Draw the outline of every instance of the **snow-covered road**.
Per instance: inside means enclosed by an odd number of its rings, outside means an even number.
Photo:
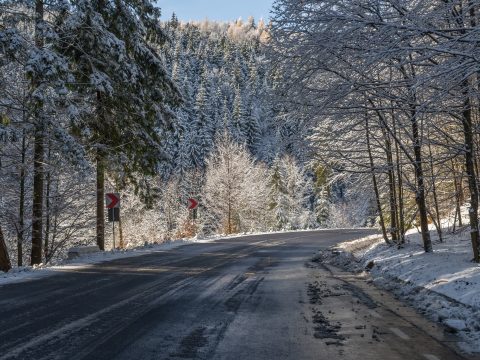
[[[464,359],[445,345],[455,340],[444,334],[443,329],[427,321],[386,294],[372,287],[363,278],[309,261],[318,250],[346,240],[362,237],[369,233],[364,230],[336,230],[262,235],[218,240],[213,243],[199,243],[130,258],[119,259],[88,267],[67,269],[62,273],[26,282],[0,286],[0,360],[9,359],[208,359],[441,359],[447,360]]]

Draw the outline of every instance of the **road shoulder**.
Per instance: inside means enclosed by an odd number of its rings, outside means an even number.
[[[319,252],[313,259],[314,263],[323,265],[336,276],[342,279],[346,279],[382,303],[385,308],[411,321],[414,326],[431,335],[435,340],[448,346],[454,351],[469,359],[480,359],[478,352],[478,338],[480,333],[477,324],[479,310],[474,308],[419,284],[410,282],[395,276],[395,271],[387,266],[381,266],[381,262],[375,262],[365,255],[367,251],[379,243],[378,238],[370,237],[353,242],[341,244],[333,248]],[[450,325],[450,319],[454,320],[456,318],[472,327],[460,330]],[[412,271],[421,271],[421,268],[412,267]],[[451,325],[456,325],[455,321],[451,321]],[[464,320],[470,318],[470,323]]]

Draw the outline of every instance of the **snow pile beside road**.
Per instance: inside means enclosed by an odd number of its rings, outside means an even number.
[[[432,232],[434,247],[433,253],[424,253],[420,236],[415,230],[407,235],[407,244],[401,249],[385,244],[379,237],[371,237],[341,244],[333,250],[333,262],[354,271],[368,270],[373,278],[374,283],[393,292],[434,320],[441,322],[452,331],[458,333],[463,340],[459,345],[464,350],[468,352],[480,352],[480,265],[472,262],[472,251],[468,233],[466,229],[462,232],[446,236],[443,243],[439,243],[436,233]]]

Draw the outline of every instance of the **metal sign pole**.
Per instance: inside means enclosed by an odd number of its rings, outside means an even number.
[[[113,229],[112,233],[113,239],[113,249],[117,248],[116,247],[115,240],[115,223],[116,221],[120,221],[120,194],[118,193],[107,193],[106,196],[106,206],[108,209],[108,221],[113,223],[112,225]],[[121,234],[121,228],[120,230],[120,236]]]
[[[113,226],[113,249],[115,249],[115,221],[112,222]]]

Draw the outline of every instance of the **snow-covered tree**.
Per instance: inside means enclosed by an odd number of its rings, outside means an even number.
[[[263,167],[256,165],[252,157],[244,146],[235,142],[226,132],[216,140],[216,148],[208,158],[205,177],[204,195],[206,209],[210,221],[214,227],[227,234],[254,229],[258,229],[258,224],[265,218],[266,192]]]
[[[173,136],[174,118],[172,107],[179,103],[180,97],[168,74],[161,56],[154,47],[162,44],[165,40],[165,34],[159,23],[160,11],[151,1],[116,2],[90,1],[79,0],[74,3],[72,8],[65,12],[59,26],[60,35],[69,40],[59,43],[59,49],[70,61],[78,91],[93,104],[83,115],[75,119],[76,134],[91,149],[97,165],[97,242],[100,248],[104,249],[104,190],[105,172],[112,171],[120,174],[121,185],[132,183],[139,191],[148,190],[150,187],[141,187],[142,182],[137,180],[137,174],[152,176],[157,172],[159,162],[170,155],[163,147],[168,137]],[[114,167],[107,168],[108,163],[115,163]],[[146,199],[151,194],[143,193]]]
[[[477,171],[474,164],[479,156],[474,139],[477,135],[474,130],[478,111],[473,104],[478,103],[478,63],[473,60],[478,54],[478,17],[480,2],[467,0],[410,2],[363,0],[353,2],[276,0],[270,34],[270,52],[275,79],[274,86],[281,114],[310,129],[316,127],[312,135],[314,157],[332,170],[332,177],[341,178],[346,184],[364,183],[368,177],[375,197],[376,210],[385,240],[402,245],[406,229],[416,225],[420,228],[425,252],[433,251],[428,222],[438,223],[442,199],[446,204],[455,196],[458,210],[460,199],[457,164],[464,163],[463,173],[468,180],[465,184],[469,195],[471,237],[474,259],[480,261]],[[283,131],[301,133],[289,121]],[[439,186],[448,191],[447,197],[439,191]],[[455,171],[444,172],[445,163]],[[441,239],[440,227],[436,227]]]
[[[180,23],[174,28],[167,22],[166,29],[173,41],[166,45],[166,58],[172,71],[172,76],[178,80],[179,87],[185,99],[181,111],[185,116],[184,129],[192,129],[194,136],[189,138],[188,146],[191,159],[187,161],[185,154],[180,151],[182,162],[181,168],[185,168],[185,163],[195,166],[204,167],[204,161],[210,150],[215,136],[227,129],[232,137],[238,141],[247,144],[253,155],[263,160],[271,161],[277,150],[272,148],[276,142],[273,138],[277,125],[270,101],[270,79],[264,53],[260,38],[265,29],[251,24],[252,18],[245,24],[239,22],[222,24],[206,21],[198,23]]]
[[[298,229],[310,227],[315,225],[314,217],[309,200],[312,185],[310,180],[298,165],[293,157],[287,155],[281,158],[276,158],[270,170],[269,183],[269,207],[272,213],[272,218],[273,227],[278,230],[287,229]]]

